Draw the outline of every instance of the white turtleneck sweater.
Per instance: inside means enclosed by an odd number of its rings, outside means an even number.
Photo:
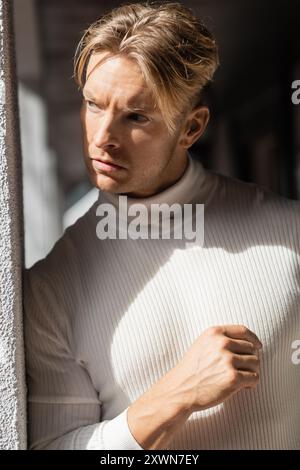
[[[161,193],[149,198],[128,200],[128,205],[135,203],[201,203],[205,204],[204,246],[187,245],[184,240],[118,240],[99,240],[96,235],[96,209],[101,202],[112,202],[117,206],[117,195],[99,192],[99,200],[74,225],[68,228],[47,257],[25,272],[25,337],[28,386],[29,445],[33,449],[142,449],[132,435],[127,423],[127,408],[180,361],[197,337],[210,326],[225,324],[244,324],[257,334],[263,344],[260,381],[256,389],[242,390],[221,404],[204,411],[194,412],[169,445],[168,449],[300,449],[300,366],[292,362],[292,343],[300,338],[300,278],[299,203],[281,197],[257,186],[207,171],[189,156],[189,165],[179,181]]]

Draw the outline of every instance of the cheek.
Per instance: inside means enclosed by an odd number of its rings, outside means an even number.
[[[97,130],[97,126],[95,120],[90,118],[85,117],[82,121],[82,126],[84,138],[89,144],[92,141],[95,134]]]
[[[139,129],[133,129],[130,134],[130,139],[133,145],[138,146],[143,146],[147,145],[146,149],[152,148],[163,145],[165,139],[164,135],[161,131],[161,129],[156,126],[150,127],[150,126],[144,129],[143,128]],[[143,147],[143,151],[145,151],[145,147]]]
[[[136,129],[130,133],[130,140],[133,146],[138,146],[142,145],[146,143],[150,143],[152,140],[152,139],[149,134],[148,134],[142,130]]]

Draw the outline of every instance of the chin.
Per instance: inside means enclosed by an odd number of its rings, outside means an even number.
[[[99,189],[105,192],[117,193],[124,192],[124,188],[126,189],[125,185],[119,182],[108,176],[100,174],[99,174],[95,176],[94,175],[92,183]]]

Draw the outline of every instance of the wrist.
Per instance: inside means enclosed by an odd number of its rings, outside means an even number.
[[[129,407],[127,415],[129,428],[136,441],[145,449],[163,449],[167,447],[174,435],[184,424],[190,414],[189,408],[185,402],[178,393],[174,393],[172,388],[167,392],[164,384],[158,382],[147,392]]]
[[[194,401],[195,390],[192,384],[188,381],[184,380],[184,376],[180,370],[180,364],[177,364],[174,368],[169,371],[160,381],[155,384],[151,390],[157,396],[159,401],[164,402],[165,406],[170,409],[170,413],[174,413],[177,417],[183,417],[187,416],[187,418],[193,413],[194,409],[193,405]]]

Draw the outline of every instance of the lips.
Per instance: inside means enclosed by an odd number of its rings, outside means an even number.
[[[109,172],[119,171],[121,170],[125,170],[125,168],[121,166],[116,164],[109,161],[105,161],[98,158],[92,158],[92,163],[94,167],[98,170]]]

